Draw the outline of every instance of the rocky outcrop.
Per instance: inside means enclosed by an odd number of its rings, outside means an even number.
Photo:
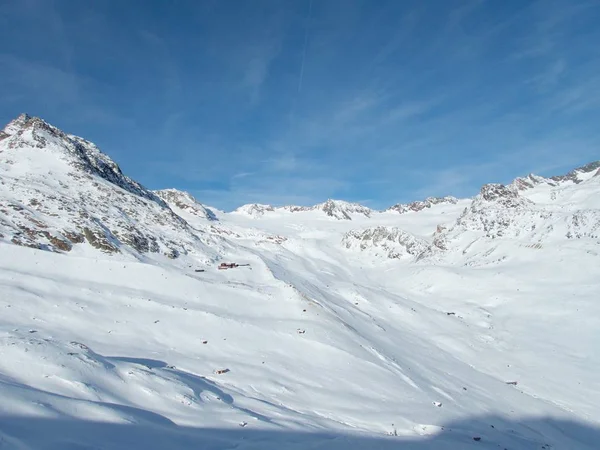
[[[342,240],[342,245],[348,249],[357,249],[363,252],[368,252],[376,256],[384,256],[388,258],[395,259],[415,257],[419,255],[428,248],[429,243],[399,228],[379,226],[360,230],[354,230],[345,234]]]
[[[218,221],[218,218],[212,210],[198,202],[192,195],[186,192],[175,189],[166,189],[154,191],[156,195],[162,199],[166,204],[174,210],[179,210],[194,216],[206,219],[210,221]]]
[[[335,218],[339,220],[352,220],[352,215],[356,214],[365,216],[370,218],[372,211],[370,208],[364,206],[357,203],[353,203],[337,200],[330,199],[323,203],[316,205],[311,209],[316,210],[322,210],[327,216]]]

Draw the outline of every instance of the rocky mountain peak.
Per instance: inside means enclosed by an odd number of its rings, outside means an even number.
[[[195,216],[204,218],[213,221],[218,221],[218,219],[212,210],[203,205],[194,198],[190,193],[174,189],[166,189],[162,190],[153,191],[173,209],[178,209]]]
[[[520,196],[518,190],[515,186],[492,183],[482,186],[480,193],[473,201],[473,206],[478,207],[483,203],[492,203],[505,208],[515,208],[531,204],[532,202],[529,200]]]
[[[7,135],[13,135],[26,128],[36,122],[45,122],[41,119],[37,117],[33,117],[26,113],[21,113],[18,117],[14,119],[10,122],[3,128],[3,132]]]
[[[429,197],[421,201],[417,201],[406,204],[399,203],[390,207],[385,211],[394,211],[402,214],[410,211],[415,212],[430,208],[435,205],[442,204],[454,204],[458,203],[458,199],[454,197],[450,196],[444,197]]]
[[[198,234],[158,196],[122,173],[118,165],[92,143],[82,138],[68,134],[38,118],[23,114],[5,126],[0,146],[0,239],[14,244],[58,252],[68,252],[86,244],[106,253],[160,253],[173,258],[186,253],[210,253],[202,235]]]
[[[107,181],[116,185],[125,190],[158,203],[165,207],[164,202],[152,192],[145,188],[139,183],[124,175],[118,165],[110,157],[103,153],[92,143],[80,137],[66,133],[38,117],[34,117],[24,113],[9,123],[4,129],[5,138],[3,140],[10,149],[28,148],[33,149],[38,149],[54,153],[62,159],[67,161],[70,167],[85,173],[99,176]],[[19,152],[13,156],[18,157]]]
[[[361,214],[369,218],[373,210],[358,203],[353,203],[339,200],[329,199],[325,202],[314,206],[313,209],[321,210],[331,217],[342,220],[352,220],[352,214]]]
[[[502,199],[513,199],[518,197],[518,192],[511,188],[501,184],[485,184],[481,189],[480,194],[483,199],[487,201],[496,201]]]
[[[32,131],[32,137],[36,138],[37,143],[43,142],[43,133],[46,133],[53,137],[62,138],[67,138],[67,135],[59,129],[38,117],[32,116],[26,113],[22,113],[16,118],[10,122],[4,127],[3,132],[9,136],[21,136],[28,131]]]

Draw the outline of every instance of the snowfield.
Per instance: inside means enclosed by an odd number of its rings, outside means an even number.
[[[597,449],[600,441],[600,236],[600,165],[591,164],[556,179],[528,176],[509,185],[486,185],[474,199],[431,199],[378,211],[334,199],[313,207],[247,205],[229,214],[201,204],[189,194],[171,189],[152,192],[122,174],[118,166],[87,141],[68,135],[37,118],[21,116],[0,132],[0,449],[92,450],[119,449],[478,449],[543,450]],[[220,270],[220,263],[237,263],[238,267]]]

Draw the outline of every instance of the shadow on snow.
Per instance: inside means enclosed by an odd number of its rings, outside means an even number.
[[[390,449],[421,450],[490,449],[529,450],[589,450],[598,448],[600,440],[600,429],[581,423],[546,418],[532,419],[515,422],[493,416],[469,419],[446,425],[436,435],[417,437],[387,436],[382,437],[326,432],[253,430],[250,425],[246,428],[203,428],[181,427],[174,424],[129,425],[71,419],[59,419],[6,416],[0,416],[0,448],[14,450],[131,450],[135,449],[152,450],[222,450],[229,449],[276,450],[324,449],[343,450],[386,450]]]
[[[210,428],[178,426],[166,417],[134,407],[102,402],[82,401],[97,404],[128,414],[132,423],[126,424],[81,420],[74,418],[47,418],[0,414],[0,450],[189,450],[287,450],[316,449],[349,450],[386,450],[390,449],[421,450],[453,450],[457,449],[504,450],[590,450],[600,448],[600,428],[586,423],[548,418],[527,419],[513,421],[505,417],[489,416],[468,418],[453,423],[422,426],[409,436],[391,436],[384,433],[393,431],[391,425],[382,424],[386,429],[381,435],[289,429],[255,429],[253,422],[242,428],[234,424],[229,428]],[[254,417],[259,425],[274,424],[270,418],[237,405],[232,397],[208,379],[182,370],[159,360],[124,357],[103,357],[85,349],[108,368],[119,362],[144,366],[151,371],[165,371],[192,389],[198,399],[203,391],[209,391],[232,408],[242,411]],[[26,386],[0,374],[0,383],[58,397],[62,396]]]

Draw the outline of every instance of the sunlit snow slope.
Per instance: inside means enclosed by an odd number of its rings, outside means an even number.
[[[151,192],[119,172],[118,166],[87,141],[68,135],[38,119],[20,115],[0,136],[0,449],[396,449],[596,449],[600,440],[600,304],[597,300],[600,284],[598,221],[600,185],[597,165],[590,165],[556,180],[531,176],[507,186],[486,185],[475,199],[433,199],[381,212],[335,200],[307,208],[250,205],[228,214],[208,208],[186,193],[173,190]],[[241,264],[233,269],[218,270],[221,262]]]

